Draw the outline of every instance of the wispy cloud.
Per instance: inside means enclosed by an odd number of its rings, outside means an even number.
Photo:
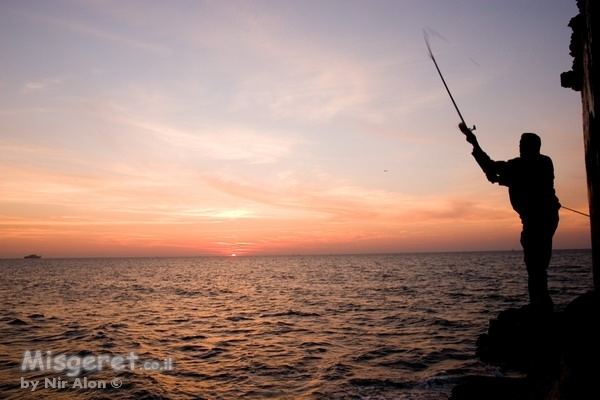
[[[26,93],[30,93],[35,92],[46,89],[52,86],[61,84],[63,80],[60,78],[49,78],[41,80],[34,81],[30,81],[25,83],[22,88],[22,92]]]
[[[208,128],[198,128],[191,131],[186,131],[174,128],[158,123],[128,118],[121,118],[123,123],[143,129],[153,134],[153,138],[169,146],[171,151],[184,152],[189,157],[193,157],[216,160],[235,160],[261,164],[274,162],[289,154],[291,150],[299,141],[284,132],[269,133],[250,128],[215,125]]]
[[[206,185],[216,190],[243,200],[263,204],[272,212],[279,209],[284,212],[271,214],[278,217],[286,215],[290,217],[297,211],[296,217],[303,215],[316,220],[327,221],[348,222],[356,224],[422,224],[432,221],[438,223],[442,221],[453,222],[475,220],[491,220],[512,217],[512,213],[504,207],[492,208],[488,205],[481,205],[467,199],[458,197],[420,196],[408,195],[381,189],[371,189],[328,179],[324,181],[318,177],[295,184],[279,184],[273,183],[268,187],[254,183],[250,180],[240,181],[234,177],[220,174],[205,174],[201,177]]]
[[[371,69],[373,60],[366,60],[337,51],[309,37],[303,37],[286,17],[265,9],[255,10],[251,3],[211,3],[211,10],[214,18],[195,25],[195,29],[186,33],[187,40],[196,47],[205,50],[210,48],[210,61],[217,59],[227,66],[228,79],[235,79],[236,91],[233,95],[232,104],[233,109],[254,112],[258,110],[271,118],[301,121],[327,121],[340,115],[362,114],[365,106],[371,99],[378,79]]]
[[[158,54],[166,54],[168,49],[159,44],[149,42],[135,38],[119,33],[92,25],[70,20],[56,18],[48,16],[39,16],[38,18],[43,21],[66,29],[74,33],[84,35],[105,41],[120,45],[134,48]]]

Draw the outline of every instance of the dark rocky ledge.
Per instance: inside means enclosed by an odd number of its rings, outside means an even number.
[[[511,309],[501,312],[496,319],[491,320],[488,333],[480,336],[477,342],[477,355],[483,362],[501,367],[505,370],[525,372],[525,378],[485,377],[472,377],[455,387],[452,392],[451,400],[494,400],[498,399],[533,400],[557,400],[600,399],[600,385],[597,381],[600,377],[600,329],[598,325],[600,314],[599,300],[595,292],[591,291],[575,299],[562,312],[542,313],[526,309]]]

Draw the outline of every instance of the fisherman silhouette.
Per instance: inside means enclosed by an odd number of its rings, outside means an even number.
[[[524,260],[528,274],[528,289],[530,300],[530,305],[525,307],[534,311],[553,311],[553,303],[548,291],[547,278],[547,270],[551,257],[553,236],[557,228],[559,220],[558,212],[561,206],[554,190],[554,170],[552,160],[547,156],[540,154],[541,140],[539,136],[533,133],[523,133],[520,140],[519,148],[520,156],[507,161],[493,161],[481,148],[475,135],[464,123],[460,123],[459,128],[466,136],[466,141],[473,145],[472,154],[490,182],[508,187],[510,201],[513,208],[519,215],[523,227],[520,240],[524,253]]]

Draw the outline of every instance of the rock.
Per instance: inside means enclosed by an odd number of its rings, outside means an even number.
[[[28,323],[18,318],[15,319],[8,323],[10,325],[28,325]]]
[[[490,321],[488,333],[480,336],[477,342],[477,353],[482,361],[510,370],[526,372],[526,377],[522,379],[515,379],[488,377],[473,377],[453,389],[451,400],[492,399],[568,400],[600,398],[600,386],[594,382],[600,374],[600,331],[598,323],[600,319],[600,308],[597,294],[592,291],[575,299],[561,313],[543,313],[525,309],[512,309],[504,311],[495,319]]]
[[[526,383],[525,379],[513,378],[502,378],[479,376],[473,376],[468,378],[463,384],[455,386],[452,391],[452,400],[505,400],[509,399],[514,400],[522,399],[524,397],[520,397],[524,391]]]

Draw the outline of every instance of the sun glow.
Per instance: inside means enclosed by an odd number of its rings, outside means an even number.
[[[420,2],[331,2],[174,2],[146,1],[143,18],[137,9],[117,2],[55,2],[51,8],[43,2],[0,2],[0,38],[12,38],[10,47],[1,40],[0,168],[11,172],[0,177],[0,257],[19,258],[34,252],[45,257],[211,256],[244,258],[255,255],[484,250],[519,248],[520,221],[510,206],[505,188],[490,185],[470,154],[471,148],[457,128],[458,118],[430,59],[421,33],[424,26],[434,26],[449,42],[431,36],[433,51],[463,111],[478,124],[480,143],[494,160],[516,157],[520,132],[527,130],[541,134],[543,152],[552,158],[555,168],[555,186],[561,203],[581,211],[588,207],[581,132],[581,99],[578,93],[562,88],[556,77],[571,66],[569,19],[578,13],[576,2],[552,2],[541,9],[533,2],[503,7],[485,6],[474,0],[461,2],[465,17],[480,21],[478,27],[443,17],[458,7],[452,2],[434,0],[436,13]],[[556,248],[589,248],[589,219],[563,209],[555,241]],[[479,36],[481,25],[498,34]],[[77,41],[62,42],[67,35],[76,35]],[[44,57],[44,64],[30,63],[37,56]],[[504,21],[514,21],[509,30]]]

